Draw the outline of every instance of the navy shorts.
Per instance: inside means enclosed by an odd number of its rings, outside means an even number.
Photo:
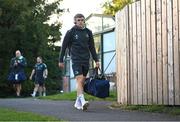
[[[43,86],[45,79],[43,77],[39,77],[35,79],[35,84],[39,84],[39,86]]]
[[[81,75],[86,76],[89,70],[89,63],[81,63],[77,62],[79,63],[73,63],[72,66],[73,72],[75,77],[76,76]]]

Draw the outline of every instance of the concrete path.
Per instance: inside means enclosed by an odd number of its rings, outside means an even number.
[[[79,110],[76,110],[73,106],[73,101],[58,101],[42,100],[29,98],[23,99],[25,98],[20,98],[16,99],[0,99],[0,107],[9,108],[13,108],[19,111],[24,111],[42,114],[51,116],[62,119],[68,121],[180,121],[180,116],[176,116],[164,114],[156,113],[138,112],[132,111],[134,112],[119,110],[121,109],[111,109],[108,107],[111,103],[112,102],[102,101],[94,101],[90,102],[90,105],[88,110],[84,112]]]

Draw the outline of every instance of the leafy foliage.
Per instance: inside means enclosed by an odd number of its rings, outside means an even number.
[[[27,60],[28,65],[26,69],[27,76],[29,77],[31,71],[35,63],[37,56],[42,56],[44,60],[48,67],[49,75],[48,82],[54,82],[58,85],[55,87],[59,87],[60,78],[61,74],[57,66],[59,52],[59,48],[54,45],[54,43],[60,40],[61,33],[58,31],[61,27],[61,22],[56,22],[52,24],[48,24],[47,21],[50,19],[51,15],[56,14],[61,15],[62,11],[59,6],[60,6],[60,1],[55,2],[47,4],[46,0],[0,0],[0,87],[6,85],[7,88],[9,88],[6,81],[9,67],[10,59],[14,56],[15,50],[19,49]],[[31,88],[34,84],[27,82],[23,83],[28,87],[23,88],[26,92],[26,89],[33,89]],[[4,89],[0,92],[6,92],[7,95],[7,90]],[[26,84],[33,84],[32,85],[28,85]],[[2,94],[4,93],[0,93],[0,95]]]
[[[115,15],[115,14],[117,11],[123,9],[121,8],[125,8],[123,7],[132,2],[132,0],[111,0],[113,1],[108,1],[103,4],[104,12],[106,14],[108,14]]]

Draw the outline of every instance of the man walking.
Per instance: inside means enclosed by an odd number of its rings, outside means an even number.
[[[60,68],[64,68],[63,57],[64,59],[65,52],[67,48],[69,48],[70,56],[71,54],[72,66],[73,72],[76,80],[77,86],[77,97],[75,102],[74,107],[78,109],[86,110],[89,105],[89,102],[85,101],[83,90],[84,82],[89,69],[89,64],[90,54],[92,55],[93,59],[96,63],[96,67],[99,67],[99,63],[96,52],[94,44],[94,41],[92,31],[85,27],[85,19],[84,15],[80,14],[76,14],[74,17],[74,23],[75,25],[68,31],[67,32],[64,38],[61,50],[59,61],[59,66]]]
[[[19,97],[20,97],[21,93],[22,85],[21,87],[22,82],[26,80],[26,77],[24,69],[27,64],[26,59],[22,56],[20,51],[18,49],[15,53],[15,57],[11,59],[10,68],[10,73],[8,77],[8,80],[11,81],[12,84],[16,91],[16,96]]]
[[[38,90],[39,90],[39,96],[42,96],[42,92],[43,92],[43,96],[46,96],[45,85],[45,79],[47,78],[48,74],[47,66],[44,62],[43,64],[42,56],[41,58],[40,56],[36,58],[37,62],[34,67],[34,68],[31,73],[30,78],[31,81],[33,79],[35,83],[34,82],[35,86],[33,92],[31,95],[33,97],[35,97]]]

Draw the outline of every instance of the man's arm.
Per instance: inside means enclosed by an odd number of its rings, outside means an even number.
[[[70,31],[67,31],[66,35],[65,36],[63,41],[62,46],[60,53],[59,62],[62,63],[63,63],[63,59],[65,54],[66,48],[67,48],[70,41]]]
[[[35,72],[35,69],[33,69],[29,78],[31,81],[32,79],[32,78]]]
[[[47,78],[48,74],[48,70],[46,68],[43,73],[43,77],[46,78]]]

